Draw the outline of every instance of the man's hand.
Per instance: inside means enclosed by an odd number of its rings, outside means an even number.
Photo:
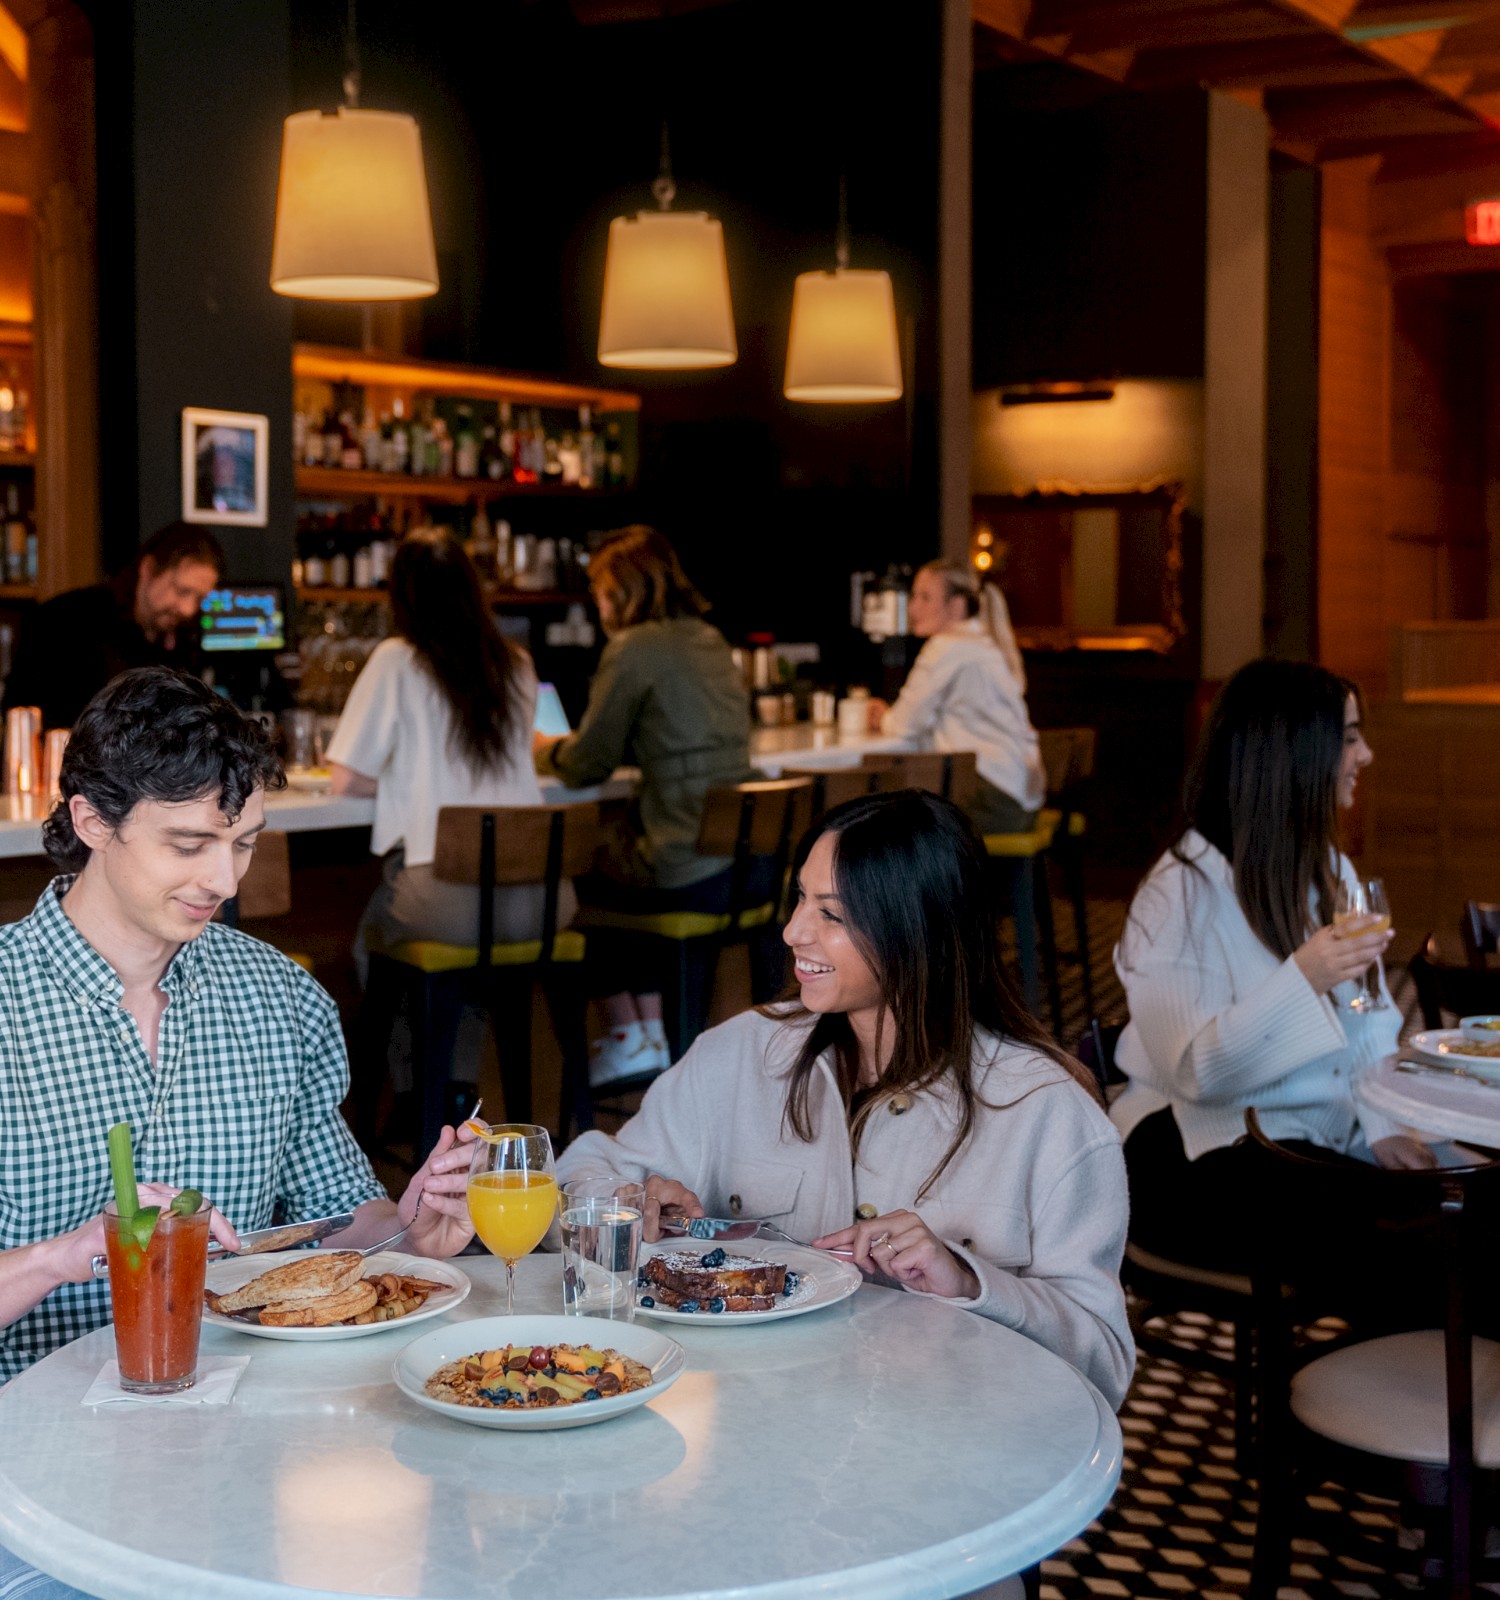
[[[475,1236],[467,1205],[466,1190],[475,1132],[465,1124],[456,1130],[444,1125],[437,1143],[404,1191],[398,1206],[399,1221],[408,1227],[407,1241],[414,1253],[440,1259],[455,1255]]]

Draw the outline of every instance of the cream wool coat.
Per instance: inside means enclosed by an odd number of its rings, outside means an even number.
[[[917,1193],[950,1144],[957,1125],[957,1103],[946,1090],[920,1093],[903,1115],[878,1104],[865,1127],[858,1163],[853,1161],[846,1120],[828,1055],[820,1059],[810,1101],[815,1139],[806,1144],[782,1123],[787,1070],[798,1051],[801,1024],[785,1024],[751,1011],[703,1034],[679,1063],[653,1083],[638,1114],[614,1137],[591,1131],[574,1140],[557,1162],[559,1179],[614,1175],[636,1181],[654,1174],[680,1181],[700,1197],[707,1215],[769,1217],[793,1237],[808,1241],[853,1223],[857,1206],[868,1201],[881,1213],[910,1208],[972,1269],[982,1286],[978,1298],[949,1302],[1017,1330],[1072,1363],[1118,1409],[1133,1371],[1134,1350],[1118,1275],[1128,1221],[1126,1180],[1118,1135],[1084,1090],[1059,1065],[1029,1050],[983,1036],[989,1063],[977,1076],[981,1105],[969,1140],[920,1202]]]

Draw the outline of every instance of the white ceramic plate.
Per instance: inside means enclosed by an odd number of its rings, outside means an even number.
[[[637,1290],[637,1310],[640,1315],[670,1322],[713,1326],[738,1325],[778,1320],[812,1312],[841,1301],[854,1294],[863,1281],[860,1271],[849,1261],[802,1246],[757,1239],[725,1249],[784,1265],[798,1272],[800,1280],[797,1289],[772,1310],[712,1313],[708,1311],[686,1312],[657,1304],[647,1307],[641,1300],[649,1291]],[[672,1251],[688,1251],[702,1255],[717,1247],[710,1241],[675,1238],[642,1247],[641,1260]]]
[[[450,1287],[433,1293],[419,1309],[402,1318],[376,1323],[322,1327],[268,1327],[204,1309],[204,1324],[258,1337],[299,1342],[322,1342],[391,1332],[443,1314],[463,1302],[472,1288],[469,1278],[452,1263],[411,1256],[395,1251],[383,1251],[367,1259],[364,1276],[391,1271],[442,1283]],[[209,1263],[206,1287],[218,1294],[227,1294],[274,1267],[307,1252],[271,1252]]]
[[[1421,1032],[1411,1035],[1404,1047],[1436,1063],[1462,1067],[1464,1070],[1500,1078],[1500,1055],[1484,1055],[1471,1053],[1471,1041],[1467,1041],[1461,1029],[1446,1029]]]
[[[478,1318],[441,1327],[407,1345],[394,1362],[393,1375],[399,1390],[420,1405],[454,1420],[482,1427],[516,1431],[538,1431],[579,1427],[607,1420],[646,1404],[664,1392],[686,1369],[687,1359],[682,1346],[656,1329],[623,1322],[558,1315]],[[506,1345],[550,1345],[559,1343],[615,1350],[651,1368],[654,1381],[641,1389],[595,1400],[557,1406],[474,1407],[437,1399],[425,1393],[425,1382],[444,1365],[478,1352]]]

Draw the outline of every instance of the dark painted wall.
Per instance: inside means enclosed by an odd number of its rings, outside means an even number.
[[[193,0],[141,0],[133,6],[98,6],[102,428],[103,518],[106,563],[120,565],[143,537],[180,515],[180,414],[187,405],[259,413],[270,417],[270,523],[265,529],[219,529],[235,578],[285,578],[292,554],[293,518],[290,454],[290,306],[267,288],[282,120],[288,112],[288,0],[262,0],[207,9]]]
[[[1207,96],[1199,91],[1165,94],[1121,93],[1064,67],[1009,65],[978,73],[975,80],[974,215],[974,386],[1104,376],[1201,378],[1204,372]]]
[[[1290,659],[1317,659],[1318,366],[1320,226],[1320,188],[1318,171],[1273,155],[1269,197],[1266,556],[1265,561],[1265,639],[1268,653]]]
[[[439,27],[422,8],[368,0],[360,6],[365,105],[411,110],[422,124],[444,289],[420,311],[424,354],[607,382],[643,393],[643,472],[639,490],[614,516],[656,521],[674,538],[728,633],[769,626],[784,638],[823,636],[846,614],[849,570],[937,551],[935,437],[938,7],[900,7],[898,25],[862,26],[844,0],[753,0],[653,23],[580,27],[562,3],[446,7]],[[649,207],[663,113],[669,119],[680,208],[708,209],[724,221],[740,352],[737,366],[712,374],[607,373],[594,361],[606,234],[611,216]],[[839,165],[847,171],[854,265],[890,269],[900,311],[913,317],[917,368],[909,461],[906,407],[794,407],[780,395],[793,281],[798,271],[831,265]],[[301,0],[292,13],[294,98],[298,104],[335,104],[341,65],[344,0]],[[329,328],[328,318],[301,311],[297,325],[307,336]]]

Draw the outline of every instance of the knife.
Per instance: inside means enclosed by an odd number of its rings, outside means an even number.
[[[1415,1075],[1429,1074],[1445,1077],[1452,1077],[1467,1080],[1492,1089],[1500,1089],[1500,1081],[1483,1076],[1463,1067],[1443,1065],[1431,1062],[1403,1059],[1396,1062],[1395,1071]]]
[[[686,1218],[675,1215],[664,1215],[658,1220],[661,1237],[686,1237],[709,1242],[735,1242],[756,1237],[776,1239],[805,1248],[819,1249],[821,1253],[847,1258],[852,1257],[852,1251],[840,1248],[818,1247],[805,1244],[788,1234],[768,1218]]]
[[[217,1240],[211,1240],[208,1249],[209,1261],[295,1248],[315,1243],[352,1225],[354,1220],[353,1213],[344,1213],[309,1221],[240,1232],[241,1248],[238,1252],[225,1249]],[[107,1277],[107,1259],[103,1254],[92,1257],[93,1277],[100,1278]]]

